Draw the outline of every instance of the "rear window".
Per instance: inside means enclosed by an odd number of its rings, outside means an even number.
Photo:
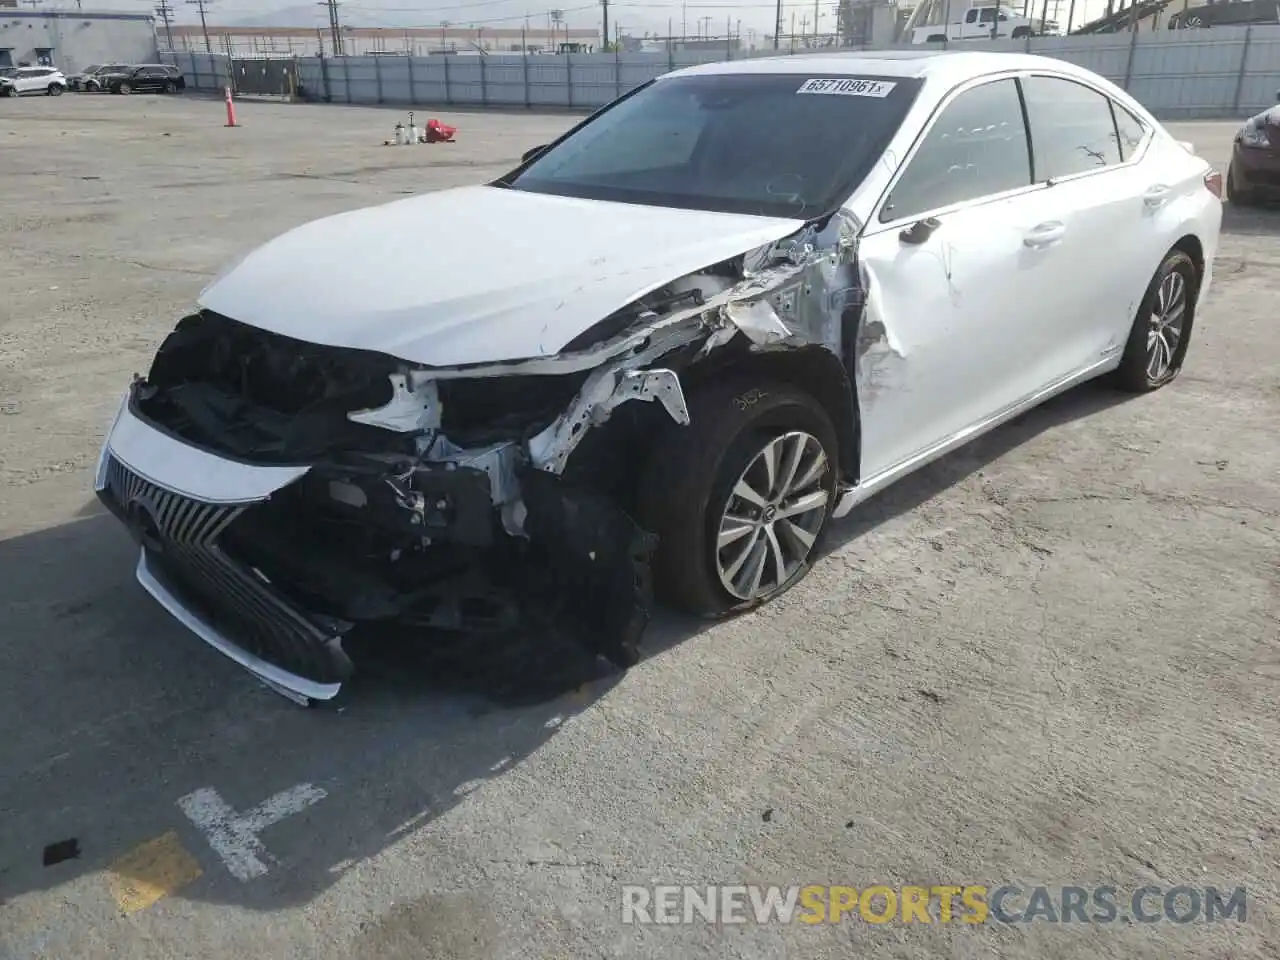
[[[660,79],[590,119],[521,170],[497,182],[501,185],[534,192],[613,201],[811,220],[834,209],[847,198],[882,153],[919,90],[920,80],[894,77],[828,77],[799,74],[709,74]]]

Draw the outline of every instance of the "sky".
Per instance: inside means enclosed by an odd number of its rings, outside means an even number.
[[[341,20],[354,26],[378,27],[437,26],[445,20],[463,27],[472,23],[519,28],[528,15],[531,24],[545,24],[550,9],[563,9],[565,22],[574,29],[600,28],[601,10],[598,0],[346,0],[339,7]],[[685,0],[683,7],[679,0],[610,0],[611,34],[615,25],[621,25],[624,33],[642,35],[645,31],[666,33],[668,17],[679,35],[682,16],[686,19],[689,36],[699,33],[699,18],[710,18],[701,29],[713,35],[725,35],[727,19],[745,34],[748,29],[771,32],[775,9],[774,0]],[[209,0],[207,15],[210,25],[256,22],[269,15],[286,14],[290,25],[321,26],[329,23],[324,5],[300,0]],[[158,0],[83,0],[83,9],[150,12]],[[815,4],[810,0],[784,0],[784,25],[795,11],[797,32],[803,19],[812,33]],[[817,5],[821,32],[835,31],[835,0],[819,0]],[[169,0],[177,23],[198,23],[197,8],[181,0]],[[44,9],[74,7],[74,0],[45,0]]]
[[[340,18],[349,25],[375,27],[438,26],[443,20],[462,27],[469,24],[520,27],[528,16],[530,24],[546,24],[548,10],[558,7],[564,11],[564,20],[572,29],[601,28],[600,0],[346,0],[340,4]],[[756,41],[773,30],[775,0],[641,0],[610,0],[611,34],[619,24],[625,33],[641,37],[645,32],[665,35],[669,19],[675,34],[723,36],[729,24],[746,38],[754,31]],[[268,20],[279,25],[320,26],[328,24],[325,4],[299,0],[208,0],[209,24],[241,25]],[[796,32],[813,33],[816,10],[819,32],[834,32],[836,3],[832,0],[783,0],[783,30],[789,32],[793,14]],[[84,9],[150,12],[158,0],[82,0]],[[192,0],[169,0],[177,23],[198,23],[198,14]],[[1076,24],[1086,6],[1097,17],[1106,0],[1076,0]],[[74,0],[43,0],[47,9],[74,7]],[[1057,19],[1066,20],[1068,0],[1058,0]],[[1050,0],[1050,17],[1055,16]]]

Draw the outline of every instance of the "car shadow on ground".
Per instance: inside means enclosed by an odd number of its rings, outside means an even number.
[[[1223,208],[1222,233],[1240,236],[1264,236],[1273,237],[1280,233],[1280,201],[1245,207],[1236,204],[1226,203]]]
[[[506,775],[625,678],[588,657],[539,659],[535,651],[505,648],[505,662],[465,648],[407,651],[371,669],[344,705],[306,711],[271,693],[177,625],[133,583],[134,546],[114,519],[93,510],[71,523],[0,543],[0,597],[5,643],[0,645],[0,722],[9,734],[0,745],[0,810],[7,811],[0,841],[0,902],[101,871],[138,869],[117,863],[127,852],[172,830],[200,863],[204,875],[173,893],[181,898],[268,911],[309,902],[362,862],[415,833],[426,844],[437,842],[422,832],[485,780]],[[835,528],[827,546],[830,551],[926,501],[1046,430],[1122,403],[1126,396],[1099,385],[1085,385],[1053,400],[914,474],[867,502]],[[213,789],[233,810],[246,811],[299,784],[310,784],[327,794],[310,808],[263,831],[265,874],[247,881],[235,879],[177,803],[196,790]],[[643,640],[643,658],[657,657],[708,628],[704,622],[660,612]],[[41,865],[49,848],[67,857],[54,865]]]

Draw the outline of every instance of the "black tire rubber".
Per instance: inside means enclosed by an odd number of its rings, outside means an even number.
[[[1179,248],[1169,252],[1153,277],[1137,312],[1119,367],[1115,372],[1114,382],[1120,389],[1133,393],[1145,393],[1158,389],[1175,379],[1181,369],[1193,332],[1196,304],[1199,286],[1199,273],[1192,258]],[[1169,369],[1159,378],[1153,380],[1147,376],[1147,340],[1151,315],[1160,285],[1169,274],[1175,271],[1181,272],[1187,289],[1187,308],[1181,336]]]
[[[945,35],[941,34],[935,34],[928,37],[926,41],[928,43],[945,43],[947,39]]]
[[[165,85],[163,91],[164,93],[169,95],[176,94],[178,89],[176,84],[172,81],[168,81]]]
[[[660,538],[653,561],[654,587],[659,599],[684,612],[707,617],[722,617],[755,607],[784,593],[806,575],[819,552],[836,500],[839,461],[837,436],[829,415],[814,397],[791,385],[774,381],[734,380],[708,386],[687,398],[691,424],[683,427],[673,424],[653,445],[639,483],[638,521]],[[716,568],[715,536],[732,485],[761,447],[763,439],[800,428],[820,441],[830,464],[827,480],[829,502],[814,547],[803,565],[781,587],[763,598],[745,602],[729,594],[721,585]]]
[[[1031,32],[1030,28],[1026,27],[1019,27],[1014,29],[1011,35],[1011,39],[1022,39],[1029,36]]]
[[[132,86],[126,83],[118,84],[114,92],[123,95],[132,95]]]
[[[1256,204],[1256,199],[1250,191],[1240,189],[1236,184],[1232,167],[1229,166],[1226,181],[1225,188],[1226,198],[1229,203],[1235,206],[1246,207]]]
[[[63,87],[59,84],[50,84],[47,90],[47,95],[52,96],[60,96],[63,92]]]

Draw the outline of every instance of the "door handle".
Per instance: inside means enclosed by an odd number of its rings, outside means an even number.
[[[1057,221],[1048,221],[1040,224],[1030,230],[1024,238],[1024,243],[1027,247],[1036,248],[1047,246],[1058,241],[1065,235],[1066,227],[1064,223]]]
[[[1171,195],[1171,189],[1164,185],[1155,185],[1148,189],[1144,195],[1144,204],[1149,208],[1155,209],[1160,207],[1167,203]]]

